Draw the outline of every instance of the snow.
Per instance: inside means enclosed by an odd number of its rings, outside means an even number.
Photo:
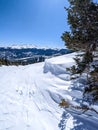
[[[15,44],[7,46],[5,46],[1,44],[0,47],[2,47],[6,49],[8,48],[15,49],[30,49],[34,48],[39,49],[45,49],[43,50],[52,49],[56,50],[65,49],[63,48],[57,48],[51,47],[51,48],[47,46],[42,47],[44,46],[38,46],[35,44],[20,44],[22,45]]]
[[[1,47],[14,49],[25,49],[30,48],[28,49],[33,48],[37,48],[37,46],[33,44],[23,44],[21,45],[15,44],[7,46],[1,45],[0,46]]]
[[[46,73],[50,71],[52,74],[59,75],[68,73],[66,70],[66,68],[71,67],[69,66],[73,66],[71,65],[75,63],[74,62],[73,57],[74,57],[76,53],[72,53],[74,54],[68,54],[63,56],[59,56],[59,60],[58,57],[53,58],[49,59],[48,58],[45,62],[44,68],[44,72]]]
[[[62,98],[66,99],[69,103],[74,105],[78,104],[82,97],[81,88],[80,90],[70,86],[72,86],[72,81],[70,81],[70,76],[68,72],[67,73],[66,68],[71,66],[74,62],[73,58],[76,54],[77,53],[72,53],[70,54],[69,54],[48,59],[44,62],[25,66],[4,66],[0,67],[0,130],[98,130],[98,116],[96,113],[89,111],[86,113],[81,114],[80,110],[78,111],[72,108],[64,109],[66,110],[59,108],[59,104]],[[98,110],[98,106],[94,104],[94,109],[95,107],[97,111]]]

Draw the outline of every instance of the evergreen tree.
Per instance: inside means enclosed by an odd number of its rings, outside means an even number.
[[[93,2],[91,1],[93,0],[68,0],[70,4],[69,8],[65,8],[68,14],[68,23],[70,27],[71,31],[69,32],[64,32],[61,37],[62,39],[65,43],[68,48],[75,50],[79,50],[90,49],[90,47],[93,51],[95,49],[97,44],[98,44],[98,4],[97,4]]]
[[[94,52],[98,46],[98,4],[93,2],[92,0],[68,0],[70,5],[69,8],[65,8],[68,14],[68,23],[70,27],[70,31],[69,32],[67,31],[63,33],[61,37],[65,44],[69,49],[76,50],[80,51],[80,50],[84,51],[83,55],[82,56],[78,56],[75,58],[74,59],[76,63],[76,67],[75,65],[68,69],[74,74],[80,74],[80,75],[84,72],[88,73],[87,74],[87,80],[88,84],[87,88],[84,89],[84,95],[88,94],[86,93],[91,93],[92,99],[92,101],[94,101],[98,100],[98,71],[96,71],[96,67],[98,70],[98,62],[94,63]],[[93,70],[91,71],[90,67],[91,68],[92,66]],[[88,100],[88,97],[87,98]]]

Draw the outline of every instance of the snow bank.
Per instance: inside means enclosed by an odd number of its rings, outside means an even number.
[[[44,73],[50,72],[55,75],[64,74],[69,73],[66,71],[66,67],[67,68],[71,66],[75,63],[73,59],[73,57],[74,57],[76,53],[71,53],[73,54],[67,54],[63,56],[60,56],[45,60],[44,71]]]
[[[73,57],[74,57],[76,53],[71,53],[73,54],[69,54],[49,59],[47,59],[44,64],[44,62],[31,65],[23,66],[15,67],[17,66],[4,66],[0,67],[0,130],[89,130],[93,128],[93,130],[97,130],[98,126],[96,122],[98,122],[98,115],[94,113],[90,117],[90,121],[88,118],[91,113],[91,112],[86,114],[80,115],[80,112],[78,112],[72,109],[64,110],[59,107],[59,104],[62,98],[66,99],[68,101],[73,104],[78,104],[78,100],[81,100],[82,92],[73,88],[73,90],[70,90],[70,85],[71,87],[72,83],[69,79],[70,75],[66,71],[66,67],[70,67],[73,63],[74,65]],[[97,111],[98,107],[95,106]],[[86,125],[86,120],[87,122],[87,128]]]

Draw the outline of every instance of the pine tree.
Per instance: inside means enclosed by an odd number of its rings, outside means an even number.
[[[93,51],[96,47],[98,43],[98,4],[96,4],[90,0],[68,0],[70,4],[69,8],[65,8],[68,14],[68,23],[70,27],[71,31],[69,32],[67,31],[63,33],[61,37],[62,39],[65,43],[68,48],[75,50],[79,50],[90,49],[90,46]]]
[[[78,56],[75,58],[74,59],[76,63],[76,66],[72,66],[69,70],[74,74],[80,74],[80,75],[84,72],[86,72],[87,73],[88,87],[84,89],[84,95],[88,93],[89,92],[93,96],[92,100],[94,101],[98,100],[98,72],[96,71],[96,67],[98,70],[98,61],[97,63],[93,65],[94,59],[94,52],[98,46],[98,4],[93,2],[92,0],[68,0],[70,5],[69,8],[64,7],[68,14],[68,23],[70,27],[70,31],[69,32],[67,31],[63,33],[61,37],[65,44],[69,49],[76,50],[80,51],[80,50],[84,52],[82,56]],[[91,67],[93,67],[93,71],[90,70]]]

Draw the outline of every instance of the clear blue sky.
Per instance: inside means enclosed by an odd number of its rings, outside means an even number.
[[[47,44],[50,48],[51,46],[58,47],[63,47],[64,45],[60,37],[63,32],[68,29],[66,15],[66,11],[65,13],[64,6],[66,6],[68,4],[67,0],[0,0],[0,44],[6,45],[13,44],[35,44],[39,46],[47,46]]]

